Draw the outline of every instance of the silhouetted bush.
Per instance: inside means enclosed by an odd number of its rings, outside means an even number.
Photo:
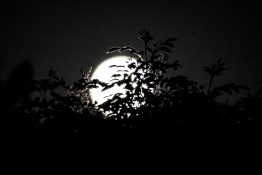
[[[197,137],[209,138],[217,136],[252,137],[257,138],[261,136],[261,87],[255,95],[251,95],[239,100],[234,105],[219,101],[218,97],[228,94],[238,93],[242,90],[251,91],[245,86],[230,83],[220,86],[212,87],[216,77],[220,75],[226,70],[225,63],[219,60],[213,65],[202,68],[210,77],[208,84],[203,85],[175,72],[181,67],[178,61],[169,62],[170,55],[175,47],[176,38],[169,38],[163,41],[152,43],[153,38],[147,30],[142,30],[139,37],[145,45],[142,51],[129,46],[114,47],[109,50],[109,54],[113,52],[126,53],[132,57],[137,58],[136,62],[130,60],[127,67],[132,73],[126,74],[122,77],[117,74],[113,75],[111,83],[106,83],[96,79],[91,81],[92,68],[86,72],[82,70],[79,80],[70,85],[51,68],[48,74],[48,78],[39,80],[32,80],[32,66],[27,62],[20,64],[12,73],[7,82],[0,83],[1,95],[1,110],[3,111],[2,122],[7,130],[19,134],[24,133],[25,135],[31,133],[38,135],[51,136],[108,138],[145,137],[149,138],[166,137],[170,139],[175,137]],[[123,86],[126,90],[124,98],[121,93],[113,94],[104,104],[98,104],[90,100],[89,89],[100,87],[105,91],[115,86]],[[112,65],[112,67],[122,65]],[[20,132],[25,130],[29,132]]]

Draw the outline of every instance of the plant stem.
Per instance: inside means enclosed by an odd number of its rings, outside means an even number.
[[[144,47],[145,59],[147,63],[147,42],[145,42]]]
[[[210,93],[212,84],[215,76],[214,74],[211,74],[209,83],[207,93],[208,95]]]

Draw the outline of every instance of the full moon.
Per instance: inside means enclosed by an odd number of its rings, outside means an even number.
[[[128,65],[133,62],[136,63],[136,58],[132,57],[124,56],[115,56],[107,59],[98,65],[95,69],[91,77],[91,79],[97,79],[103,82],[107,83],[111,83],[115,81],[113,76],[114,74],[118,74],[120,79],[124,76],[124,73],[128,74],[132,73],[132,70],[128,69]],[[93,102],[97,102],[98,105],[101,104],[111,97],[115,94],[117,93],[121,93],[125,94],[126,90],[123,87],[116,85],[115,86],[106,90],[102,91],[103,87],[95,88],[91,89],[90,91],[90,95]]]

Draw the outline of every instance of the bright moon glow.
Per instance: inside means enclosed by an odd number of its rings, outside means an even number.
[[[91,79],[97,79],[101,81],[106,83],[110,83],[114,82],[112,75],[115,74],[119,74],[122,76],[120,77],[116,77],[120,79],[123,77],[124,73],[129,74],[133,72],[129,69],[127,67],[131,62],[135,62],[136,64],[136,59],[132,57],[124,56],[116,56],[107,59],[100,64],[95,70],[92,75]],[[102,91],[102,87],[90,89],[90,95],[93,102],[97,101],[97,104],[101,104],[114,95],[114,94],[119,93],[125,94],[126,90],[123,87],[116,85],[115,86],[104,91]],[[122,66],[120,67],[109,67],[113,65]]]

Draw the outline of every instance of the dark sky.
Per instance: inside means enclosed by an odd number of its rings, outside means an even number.
[[[181,72],[196,80],[207,81],[207,76],[201,70],[203,66],[211,64],[221,57],[227,63],[228,70],[218,81],[225,82],[232,81],[238,83],[247,84],[252,87],[256,86],[258,80],[262,80],[261,37],[260,17],[261,13],[261,6],[259,1],[251,1],[241,2],[229,0],[225,1],[179,1],[151,0],[109,1],[91,0],[59,1],[7,1],[1,4],[1,42],[2,47],[0,64],[2,65],[0,73],[4,78],[22,60],[30,60],[34,67],[35,78],[42,78],[46,76],[49,68],[53,66],[67,81],[75,81],[79,76],[80,67],[87,69],[91,66],[95,66],[106,57],[105,53],[111,46],[122,45],[131,45],[138,48],[142,48],[142,44],[137,38],[138,31],[144,28],[150,29],[156,40],[164,39],[168,37],[175,37],[179,40],[175,43],[177,47],[172,59],[178,59],[184,67]]]

